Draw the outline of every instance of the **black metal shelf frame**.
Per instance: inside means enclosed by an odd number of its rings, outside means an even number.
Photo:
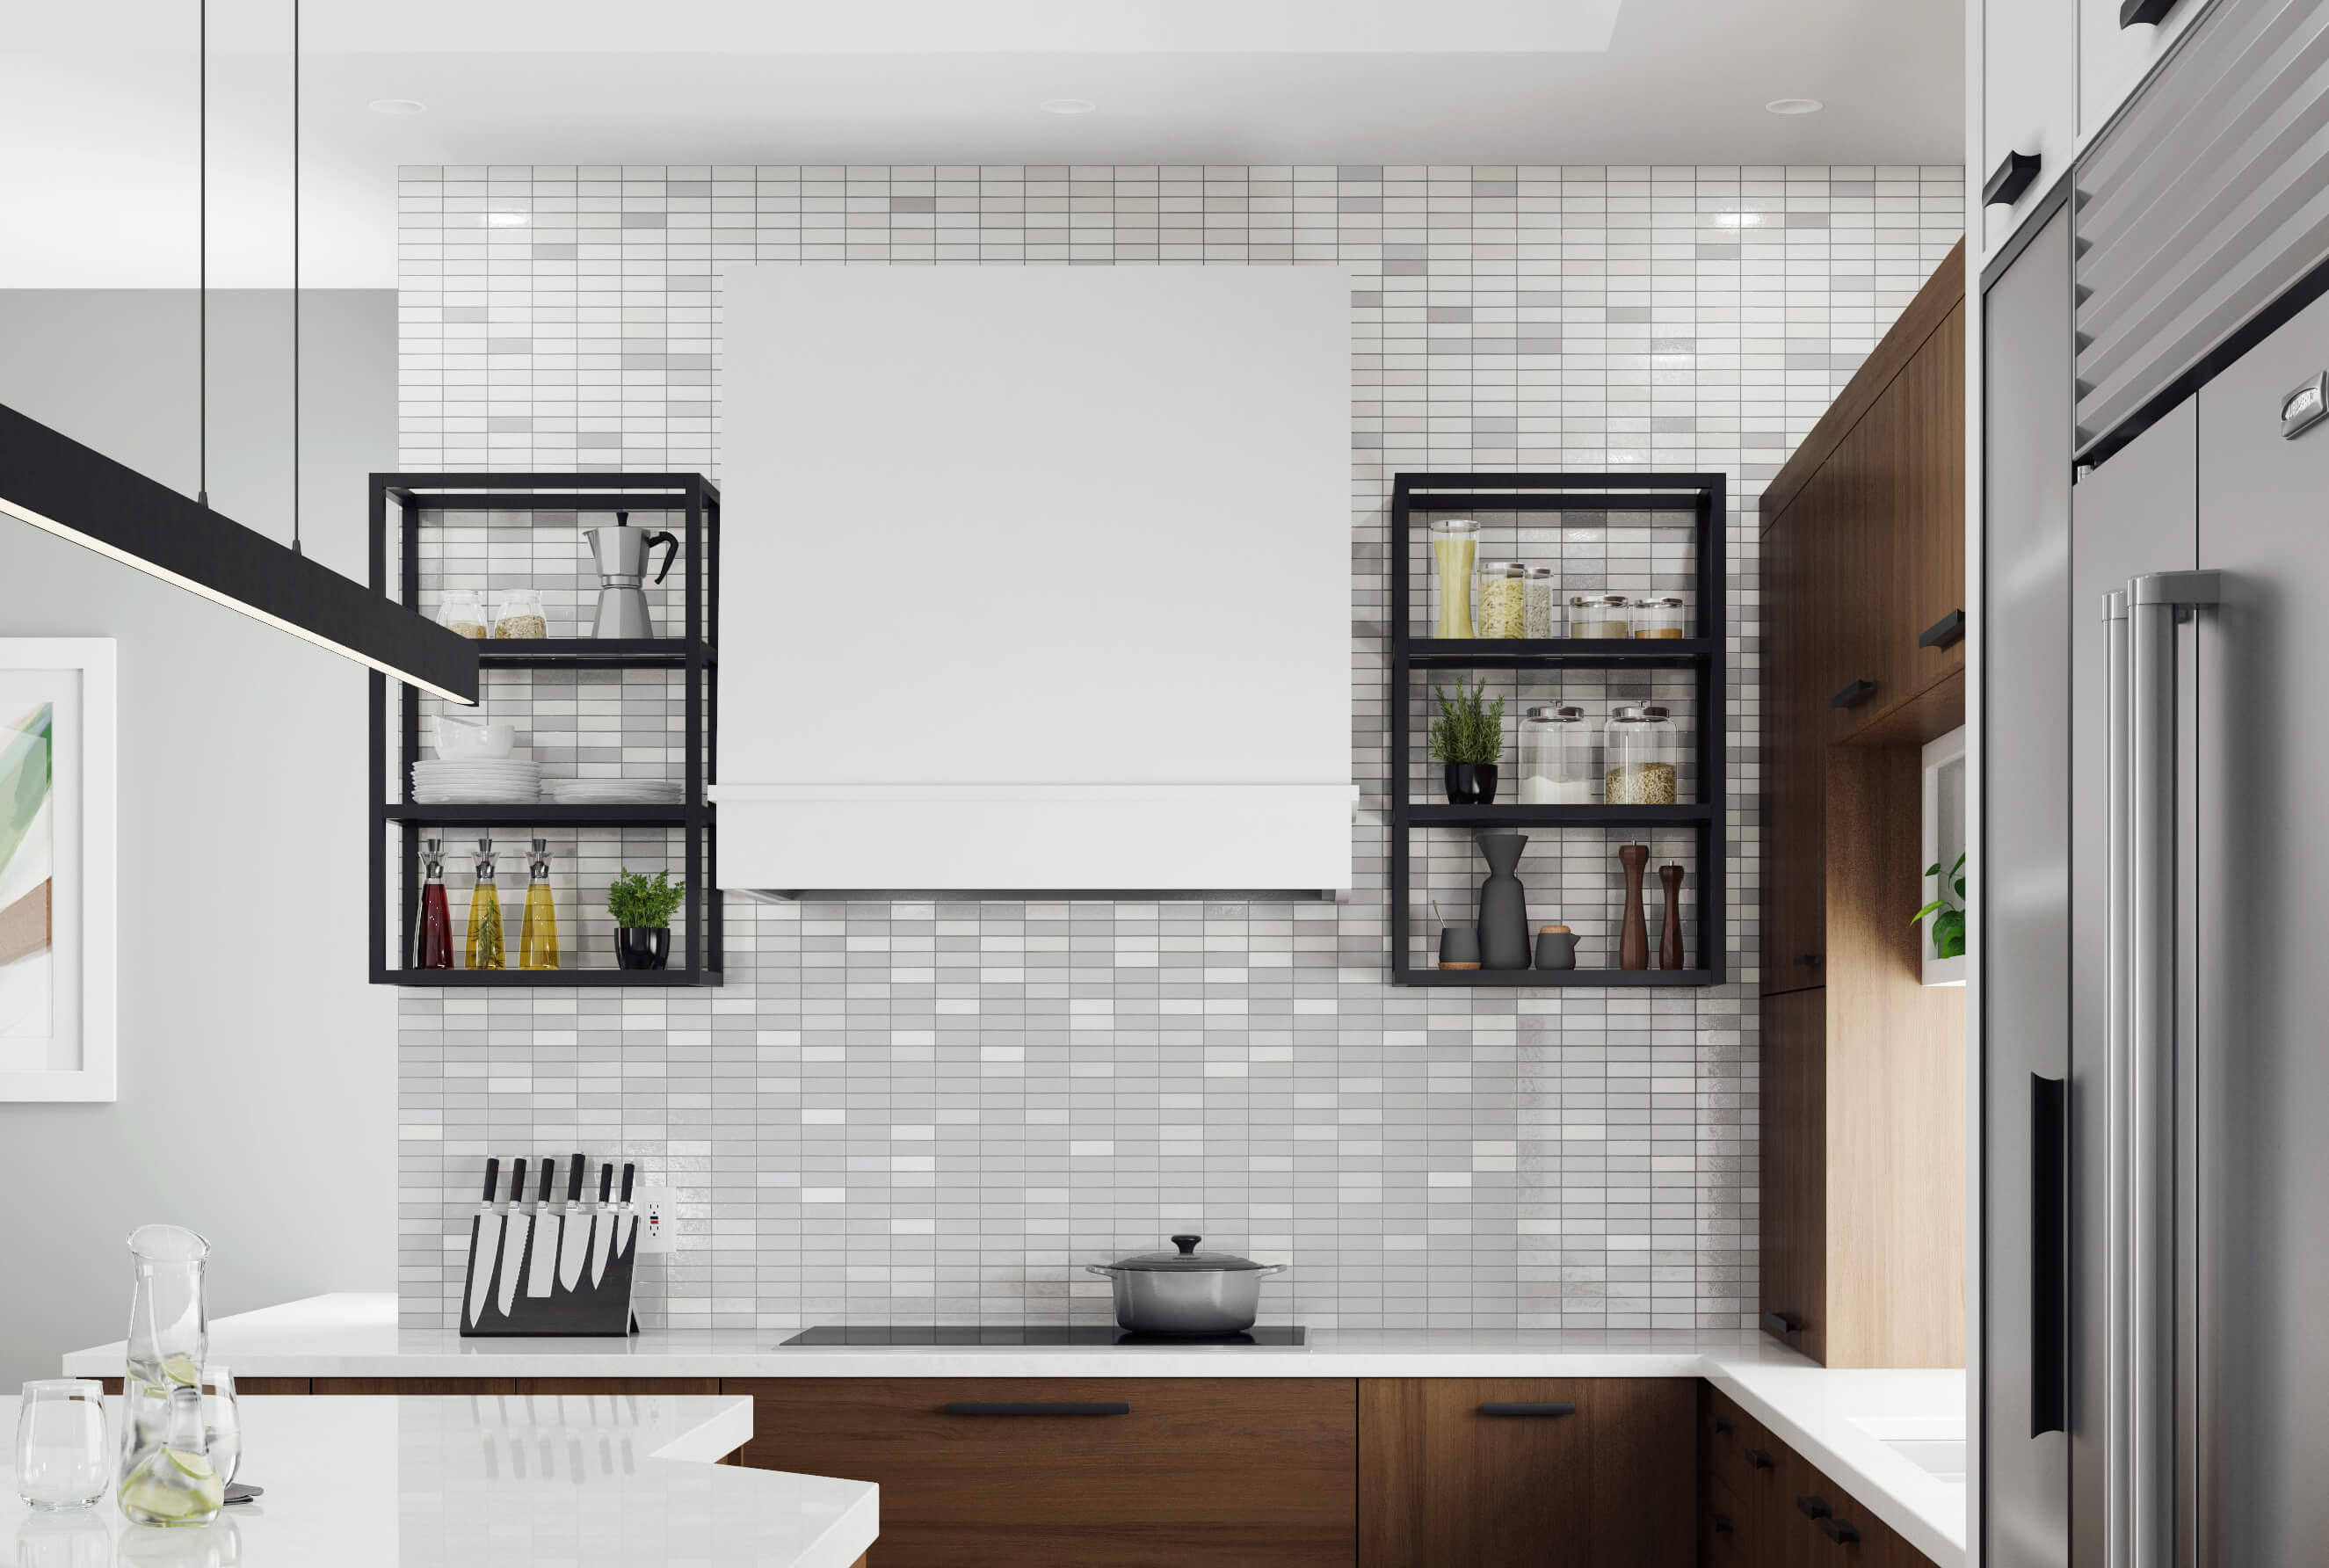
[[[1392,981],[1399,985],[1501,988],[1589,987],[1707,987],[1723,983],[1726,949],[1725,659],[1727,479],[1721,473],[1543,474],[1401,473],[1395,477],[1391,505],[1388,720],[1390,726],[1390,933]],[[1676,970],[1463,971],[1416,967],[1411,960],[1412,829],[1434,827],[1688,827],[1695,836],[1698,915],[1690,953],[1699,967]],[[1695,762],[1702,803],[1665,807],[1441,805],[1415,800],[1411,794],[1413,678],[1417,670],[1440,669],[1678,668],[1694,671],[1696,706]],[[1693,526],[1697,626],[1681,639],[1447,640],[1416,637],[1412,631],[1415,586],[1410,567],[1414,531],[1423,517],[1475,512],[1611,512],[1676,514],[1676,524]]]
[[[371,587],[419,609],[422,512],[530,513],[535,525],[568,526],[565,514],[655,510],[682,512],[684,635],[646,640],[539,639],[489,641],[478,646],[484,668],[670,668],[684,673],[684,795],[677,804],[423,805],[411,797],[411,765],[420,757],[420,715],[417,694],[375,673],[370,678],[369,935],[371,982],[403,986],[673,987],[721,984],[723,968],[722,903],[716,887],[716,821],[706,787],[717,778],[720,491],[697,473],[439,473],[372,475],[369,510]],[[420,970],[410,968],[419,904],[422,829],[431,827],[668,827],[683,831],[685,928],[675,966],[664,971],[589,968],[551,970]],[[396,799],[379,799],[387,770],[391,700],[397,725]],[[397,883],[398,931],[389,931],[391,877]]]

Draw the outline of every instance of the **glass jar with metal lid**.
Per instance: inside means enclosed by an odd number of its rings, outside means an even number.
[[[1681,598],[1666,597],[1638,601],[1633,608],[1632,634],[1636,638],[1683,638],[1686,633],[1685,602]]]
[[[1467,639],[1474,637],[1473,590],[1480,524],[1470,519],[1434,519],[1429,525],[1438,603],[1432,637],[1443,639]]]
[[[1543,566],[1526,567],[1524,578],[1524,637],[1531,639],[1546,639],[1554,637],[1554,569]]]
[[[1570,638],[1627,638],[1632,635],[1631,603],[1624,595],[1605,595],[1571,599],[1570,608],[1570,623],[1567,634]]]
[[[1520,639],[1525,635],[1525,594],[1527,564],[1519,561],[1493,561],[1480,564],[1476,635],[1483,639]]]
[[[1520,802],[1524,805],[1584,805],[1591,803],[1591,734],[1583,722],[1583,708],[1571,704],[1532,707],[1527,710],[1519,727]]]
[[[1608,805],[1660,806],[1677,803],[1678,760],[1676,733],[1664,707],[1627,705],[1614,706],[1604,731],[1604,803]]]

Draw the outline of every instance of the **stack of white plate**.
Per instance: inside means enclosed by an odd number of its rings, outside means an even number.
[[[422,804],[534,804],[541,794],[541,765],[535,761],[504,758],[475,760],[423,760],[412,764],[414,799]]]
[[[557,804],[579,806],[620,804],[679,804],[684,798],[683,784],[674,780],[592,779],[555,779],[544,781],[543,789]]]

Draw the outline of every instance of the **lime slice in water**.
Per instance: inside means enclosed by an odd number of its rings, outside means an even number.
[[[206,1479],[215,1475],[215,1470],[206,1454],[165,1448],[165,1453],[178,1470],[190,1477]]]
[[[203,1508],[203,1501],[192,1493],[163,1485],[146,1476],[139,1476],[125,1487],[121,1494],[121,1503],[125,1508],[162,1519],[184,1519]]]
[[[173,1383],[190,1385],[198,1384],[200,1380],[200,1369],[187,1356],[174,1356],[163,1363],[164,1373]]]

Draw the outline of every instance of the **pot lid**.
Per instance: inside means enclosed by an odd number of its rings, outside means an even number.
[[[1192,1234],[1177,1234],[1170,1238],[1179,1251],[1146,1253],[1117,1260],[1106,1267],[1137,1271],[1234,1271],[1259,1270],[1267,1266],[1252,1260],[1233,1254],[1202,1252],[1195,1250],[1202,1237]]]

